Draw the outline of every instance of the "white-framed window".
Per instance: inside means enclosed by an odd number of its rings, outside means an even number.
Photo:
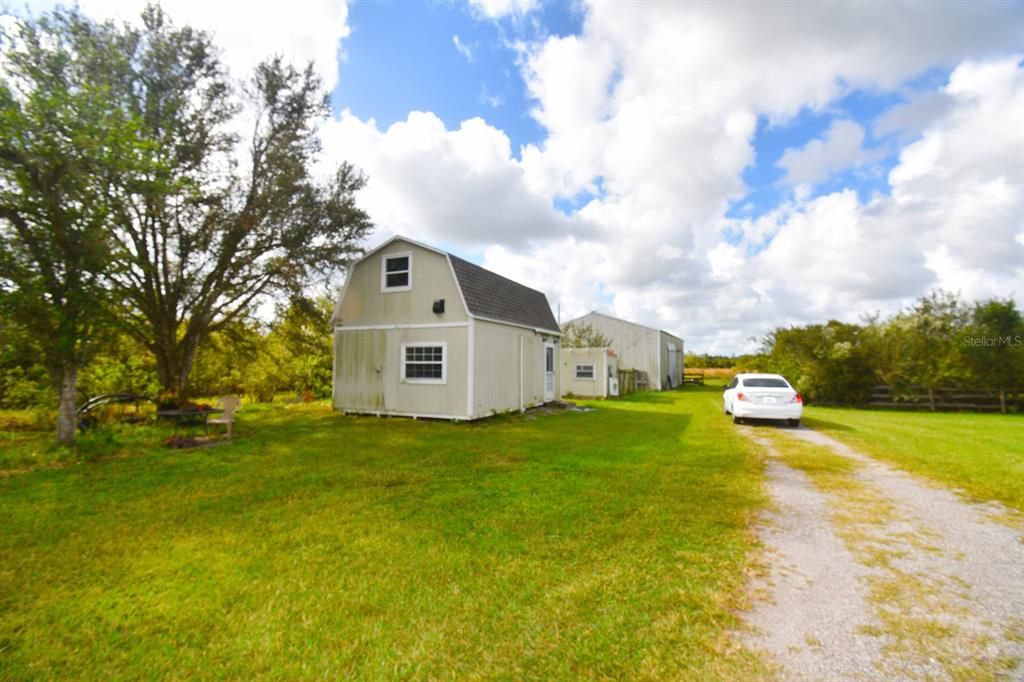
[[[401,345],[401,380],[406,383],[421,383],[446,384],[447,347],[445,342],[423,342],[421,343],[410,343]]]
[[[586,379],[593,380],[595,377],[595,365],[591,363],[581,363],[575,365],[575,375],[576,379]]]
[[[412,277],[412,252],[388,254],[382,256],[381,265],[381,292],[407,291],[411,289]]]

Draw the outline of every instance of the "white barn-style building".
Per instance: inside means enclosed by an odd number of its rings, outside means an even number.
[[[559,365],[560,330],[545,295],[451,254],[398,235],[364,255],[350,270],[332,319],[334,329],[333,408],[350,413],[470,420],[527,408],[560,398]]]
[[[664,331],[593,311],[568,322],[564,325],[590,325],[610,340],[610,346],[618,356],[618,368],[623,369],[636,369],[647,373],[651,390],[664,390],[682,386],[684,366],[684,343],[681,338]]]

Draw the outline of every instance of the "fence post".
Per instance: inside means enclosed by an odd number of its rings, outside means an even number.
[[[1006,394],[1005,389],[1000,389],[999,393],[1000,405],[1000,409],[1001,413],[1005,414],[1007,413]]]
[[[934,391],[933,387],[929,386],[928,389],[928,394],[930,409],[930,411],[935,411],[935,402]]]

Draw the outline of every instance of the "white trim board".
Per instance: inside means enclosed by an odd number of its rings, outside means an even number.
[[[421,248],[443,255],[447,255],[447,253],[439,249],[401,235],[395,235],[367,252],[359,259],[353,265],[357,264],[369,258],[394,242],[400,240]]]
[[[374,416],[382,418],[387,417],[400,417],[416,419],[420,418],[425,419],[434,419],[458,422],[471,421],[485,419],[502,414],[497,412],[481,415],[476,415],[469,417],[461,415],[449,415],[422,413],[404,412],[398,412],[381,410],[359,409],[346,409],[334,408],[344,415],[359,415]],[[543,406],[546,402],[540,401],[526,406],[526,408],[531,408]]]
[[[370,415],[380,417],[397,417],[433,419],[453,421],[467,421],[470,419],[463,415],[449,415],[422,413],[388,411],[384,410],[356,409],[338,409],[343,415]]]
[[[406,329],[428,329],[468,327],[470,322],[435,323],[413,324],[392,324],[372,325],[350,326],[336,326],[335,331],[358,331],[381,330]]]
[[[451,254],[445,253],[445,259],[448,265],[451,276],[457,290],[467,318],[472,318],[473,316],[469,309],[457,275],[456,274],[451,259]]]
[[[400,329],[419,329],[469,327],[471,321],[480,321],[526,329],[535,333],[555,337],[561,337],[562,333],[499,320],[469,314],[470,321],[461,322],[410,324],[392,324],[348,326],[340,325],[335,326],[336,331],[354,331]]]
[[[477,320],[497,324],[515,327],[529,330],[539,334],[560,337],[564,336],[560,331],[556,331],[544,329],[497,319],[471,314],[470,317]]]

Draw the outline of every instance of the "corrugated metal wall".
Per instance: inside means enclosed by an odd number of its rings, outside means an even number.
[[[650,382],[649,389],[660,390],[663,377],[659,365],[659,356],[662,351],[660,340],[660,332],[629,322],[594,313],[590,313],[572,322],[589,324],[611,340],[611,346],[619,356],[619,369],[635,369],[647,372]]]

